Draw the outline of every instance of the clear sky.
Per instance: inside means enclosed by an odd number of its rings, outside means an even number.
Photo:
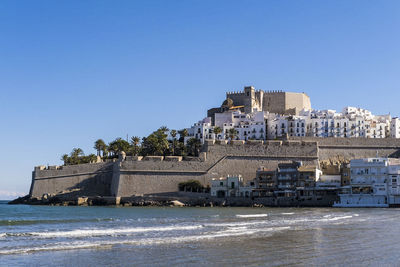
[[[128,135],[145,136],[162,125],[177,129],[184,128],[205,117],[207,109],[221,104],[227,91],[241,90],[245,85],[254,85],[257,89],[305,92],[310,96],[313,108],[339,110],[348,105],[366,108],[377,114],[400,115],[400,1],[361,1],[264,0],[222,1],[208,0],[113,1],[89,0],[81,1],[1,0],[0,8],[0,199],[29,191],[32,170],[35,165],[61,164],[60,156],[80,146],[87,154],[93,152],[93,143],[98,137],[108,141]]]

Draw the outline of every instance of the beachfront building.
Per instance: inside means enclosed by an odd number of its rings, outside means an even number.
[[[339,193],[340,201],[333,206],[340,207],[387,207],[390,205],[400,205],[400,188],[398,185],[400,170],[400,160],[391,158],[366,158],[364,159],[356,159],[350,161],[350,185],[342,187],[342,192],[340,195]]]
[[[302,163],[294,161],[290,163],[282,163],[278,164],[278,168],[273,170],[262,167],[258,169],[254,181],[253,197],[274,197],[295,198],[300,201],[303,200],[310,200],[314,197],[322,197],[328,195],[336,195],[337,191],[340,186],[341,180],[341,175],[323,175],[322,171],[317,166],[307,165],[302,165]]]
[[[250,182],[247,184],[244,183],[241,175],[234,175],[232,176],[228,175],[228,177],[224,178],[212,179],[211,184],[211,196],[218,197],[248,197],[252,196],[252,191],[254,187],[254,182]]]
[[[392,206],[400,206],[400,164],[392,164],[388,166],[388,180],[387,178],[388,185],[389,205]]]
[[[273,197],[274,193],[277,189],[277,179],[276,170],[269,169],[263,168],[265,167],[261,167],[257,170],[256,174],[256,178],[254,179],[254,183],[253,196],[256,197]]]
[[[275,191],[276,196],[279,196],[292,197],[296,195],[296,189],[298,181],[299,174],[298,172],[298,168],[303,164],[300,162],[292,162],[290,163],[280,163],[278,164],[277,175],[277,191]]]

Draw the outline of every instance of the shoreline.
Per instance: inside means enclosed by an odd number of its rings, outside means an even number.
[[[20,204],[35,205],[60,206],[100,206],[143,207],[147,206],[164,207],[289,207],[332,207],[335,198],[315,199],[299,199],[282,197],[278,198],[274,197],[264,198],[242,198],[238,197],[224,198],[220,198],[208,196],[196,196],[196,192],[191,194],[173,194],[166,196],[154,196],[116,197],[107,197],[99,196],[67,198],[56,196],[45,197],[41,199],[28,197],[29,195],[8,202],[9,205],[16,205]]]

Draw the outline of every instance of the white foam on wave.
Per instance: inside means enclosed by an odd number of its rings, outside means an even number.
[[[177,226],[155,227],[137,227],[131,228],[109,229],[79,229],[68,231],[39,232],[35,232],[14,234],[9,234],[7,235],[24,236],[32,236],[42,238],[51,238],[64,237],[68,238],[79,237],[105,236],[120,235],[126,235],[134,233],[153,232],[177,231],[188,230],[193,230],[198,229],[204,227],[201,225],[194,225],[192,226]]]
[[[108,245],[104,243],[98,242],[97,243],[91,242],[75,242],[71,243],[58,243],[50,245],[43,246],[37,247],[31,247],[33,246],[28,247],[12,249],[4,250],[0,250],[0,255],[17,254],[31,253],[36,252],[47,251],[68,250],[80,249],[97,248],[109,248],[113,245]]]
[[[236,217],[241,218],[253,218],[266,217],[269,215],[267,214],[247,214],[243,215],[240,214],[236,215]]]
[[[252,220],[254,221],[236,222],[230,222],[214,223],[210,223],[204,224],[204,226],[217,227],[235,227],[246,226],[263,225],[268,224],[271,222],[269,221],[256,221]]]
[[[332,221],[343,220],[352,218],[354,216],[349,215],[347,216],[343,216],[333,217],[329,218],[331,217],[327,217],[321,220],[322,221]]]
[[[259,235],[255,235],[253,234],[268,233],[274,234],[272,233],[290,229],[290,227],[276,227],[253,229],[249,229],[246,227],[234,227],[219,231],[207,232],[203,234],[185,236],[185,235],[173,237],[153,238],[147,238],[135,240],[130,239],[126,240],[83,241],[75,242],[64,242],[49,244],[45,246],[35,247],[30,246],[28,247],[4,250],[0,250],[0,255],[31,253],[45,251],[65,250],[84,249],[104,249],[111,248],[115,245],[144,245],[146,246],[151,245],[174,244],[189,242],[193,242],[205,240],[206,241],[221,238],[225,238],[243,236],[250,236],[259,237]]]
[[[294,213],[295,212],[291,212],[287,213],[281,213],[281,215],[293,215]]]
[[[0,233],[0,238],[6,237],[7,233]]]

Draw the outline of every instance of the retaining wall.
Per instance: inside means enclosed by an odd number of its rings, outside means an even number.
[[[127,161],[56,167],[52,167],[48,169],[34,168],[30,196],[35,197],[40,197],[44,194],[54,194],[73,197],[80,196],[115,196],[128,197],[136,195],[153,194],[178,191],[178,183],[192,179],[200,181],[204,186],[209,185],[212,178],[224,177],[230,174],[241,174],[245,181],[253,179],[258,168],[262,166],[269,169],[275,169],[280,162],[301,161],[306,165],[318,165],[318,160],[323,160],[340,157],[346,159],[369,157],[375,157],[378,151],[378,156],[399,156],[400,140],[396,139],[321,138],[292,138],[287,141],[244,142],[234,142],[234,144],[217,144],[213,141],[207,141],[203,148],[203,152],[199,158],[195,160],[169,161],[165,160],[159,161],[142,159],[138,157],[130,157]]]
[[[112,175],[112,167],[114,163],[98,163],[94,164],[84,164],[68,166],[59,166],[61,167],[50,169],[41,169],[37,167],[33,173],[30,197],[41,197],[45,194],[79,196],[90,196],[95,195],[106,196],[110,196],[110,191]]]

